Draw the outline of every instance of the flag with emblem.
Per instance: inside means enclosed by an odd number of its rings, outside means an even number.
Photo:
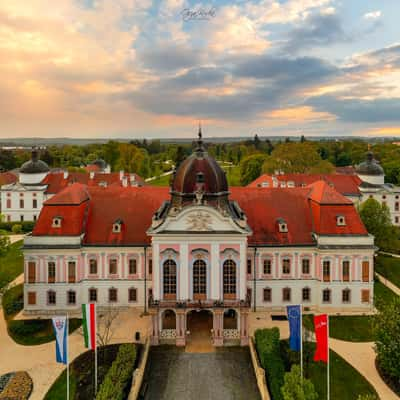
[[[56,342],[56,362],[64,364],[68,364],[68,322],[66,316],[57,316],[52,318],[53,329],[55,334]]]
[[[96,334],[97,336],[96,327],[96,306],[93,302],[89,304],[82,304],[82,318],[85,347],[92,350],[96,349]]]

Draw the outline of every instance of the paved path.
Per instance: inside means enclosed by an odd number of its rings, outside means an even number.
[[[400,288],[387,279],[387,278],[376,272],[375,273],[378,277],[381,283],[388,287],[390,289],[395,293],[400,296]]]
[[[378,373],[375,367],[375,353],[373,348],[374,344],[373,342],[367,342],[359,343],[342,341],[337,339],[330,338],[330,348],[332,349],[348,362],[366,378],[376,390],[381,400],[397,400],[400,398],[387,386]]]
[[[238,347],[219,348],[213,353],[189,353],[181,349],[170,346],[160,346],[151,348],[145,379],[148,384],[145,400],[260,400],[249,351],[247,347],[242,348]]]

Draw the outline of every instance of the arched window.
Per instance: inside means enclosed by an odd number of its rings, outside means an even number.
[[[174,260],[166,260],[163,264],[163,288],[164,298],[169,299],[176,299],[176,285],[177,279],[176,272],[177,274],[176,268],[176,264]]]
[[[235,299],[236,297],[236,263],[232,260],[226,260],[223,265],[223,290],[224,298],[229,299]]]
[[[193,264],[193,295],[194,299],[206,299],[207,277],[207,268],[205,260],[196,260]]]

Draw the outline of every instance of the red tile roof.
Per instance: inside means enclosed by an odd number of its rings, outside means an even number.
[[[151,238],[145,233],[151,224],[153,214],[165,200],[170,198],[168,187],[122,187],[114,185],[105,188],[97,186],[87,186],[76,183],[58,194],[45,203],[32,235],[70,235],[85,232],[83,243],[87,245],[136,245],[151,244]],[[231,187],[231,199],[237,201],[247,217],[248,223],[253,232],[248,241],[250,245],[313,245],[312,233],[329,234],[350,234],[363,235],[367,233],[352,203],[323,181],[305,188],[278,188],[267,190],[262,188],[238,187]],[[279,233],[277,219],[282,219],[288,224],[288,233]],[[56,215],[63,218],[61,228],[51,228],[52,220]],[[122,219],[122,228],[120,233],[112,233],[113,222]],[[337,226],[336,215],[343,215],[346,220],[346,226],[342,227]]]
[[[323,180],[334,186],[336,190],[344,195],[353,196],[360,196],[359,186],[362,182],[360,178],[356,175],[326,174],[291,174],[275,175],[263,174],[247,186],[250,187],[262,187],[263,182],[268,182],[269,188],[273,188],[273,177],[280,182],[286,182],[286,186],[288,182],[293,182],[295,187],[303,187],[320,180]]]
[[[0,186],[8,184],[14,183],[18,180],[18,176],[11,172],[2,172],[4,173],[0,173]]]

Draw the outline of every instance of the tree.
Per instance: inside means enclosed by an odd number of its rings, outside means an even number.
[[[285,373],[284,378],[284,384],[281,389],[284,400],[314,400],[318,399],[318,395],[311,380],[305,378],[301,379],[301,371],[299,365],[293,364],[290,372]]]
[[[368,232],[375,236],[375,244],[383,250],[395,250],[398,246],[398,235],[397,228],[393,226],[391,221],[390,212],[386,204],[381,204],[372,197],[361,204],[359,208],[360,216]]]
[[[379,400],[377,396],[374,394],[362,394],[362,395],[360,394],[357,399],[358,400]]]
[[[385,375],[398,384],[400,380],[400,296],[395,296],[391,302],[386,303],[382,303],[378,309],[378,313],[374,316],[373,325],[375,336],[375,351],[377,355],[377,363]]]
[[[241,177],[241,184],[246,185],[261,175],[262,169],[263,164],[267,156],[263,154],[254,154],[243,159],[240,165]]]
[[[116,168],[119,170],[123,170],[127,172],[132,172],[139,173],[141,169],[146,153],[145,149],[140,149],[136,146],[132,144],[126,143],[119,143],[119,150],[120,156],[118,161],[116,164]]]
[[[115,321],[119,315],[119,312],[117,308],[110,306],[100,313],[99,313],[97,334],[97,338],[99,346],[104,346],[110,343],[115,332],[114,325]]]
[[[254,145],[255,149],[259,150],[261,142],[258,136],[258,134],[255,134],[254,139]]]
[[[176,154],[174,158],[175,168],[177,170],[182,161],[186,158],[186,154],[185,150],[183,146],[179,145],[176,150]]]

